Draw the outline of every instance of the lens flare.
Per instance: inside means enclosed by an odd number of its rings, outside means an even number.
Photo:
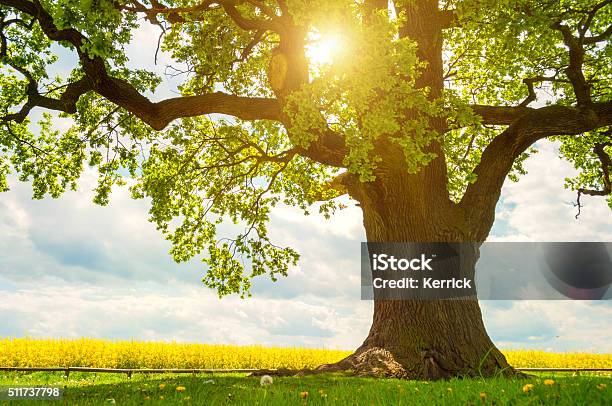
[[[315,33],[311,36],[312,40],[306,48],[306,54],[311,63],[315,65],[328,65],[333,63],[334,58],[342,48],[342,41],[340,36],[332,34],[324,35]]]

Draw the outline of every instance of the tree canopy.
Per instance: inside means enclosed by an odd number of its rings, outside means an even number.
[[[484,241],[493,219],[482,220],[479,212],[493,212],[504,180],[524,173],[522,165],[535,141],[548,137],[560,141],[560,154],[579,168],[579,175],[565,184],[580,194],[605,196],[611,204],[612,109],[612,0],[457,0],[438,1],[323,0],[0,0],[0,188],[8,190],[7,174],[14,172],[33,183],[34,197],[55,196],[73,188],[86,165],[97,168],[99,179],[94,202],[107,205],[112,188],[128,180],[134,198],[151,198],[150,218],[172,243],[171,253],[178,262],[202,255],[207,266],[204,282],[221,294],[248,294],[252,277],[264,274],[285,275],[299,254],[270,240],[266,229],[273,207],[282,203],[302,208],[306,213],[314,206],[327,216],[343,206],[337,198],[348,191],[351,183],[372,183],[391,166],[417,177],[434,164],[444,168],[443,183],[426,185],[461,209],[472,227],[469,239]],[[181,79],[178,96],[160,100],[154,91],[165,78],[132,66],[140,61],[129,61],[125,48],[143,23],[156,25],[160,36],[138,46],[161,49],[173,57],[167,73]],[[328,62],[309,57],[309,50],[331,35],[341,43]],[[238,224],[234,237],[218,236],[217,229],[224,221]],[[69,75],[56,75],[57,65],[75,62]],[[401,161],[390,151],[401,151]]]

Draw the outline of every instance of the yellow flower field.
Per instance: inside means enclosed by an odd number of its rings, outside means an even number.
[[[201,344],[189,344],[170,342],[118,341],[85,338],[77,339],[53,339],[7,338],[0,340],[0,366],[39,367],[62,367],[66,366],[120,368],[254,368],[310,368],[326,363],[338,361],[351,352],[345,351],[298,348],[279,348],[256,346],[215,345]]]
[[[512,351],[502,351],[511,365],[518,368],[608,368],[612,368],[612,354],[576,353],[555,353],[542,351],[528,350],[514,350]]]
[[[335,362],[350,354],[350,351],[298,348],[195,344],[167,342],[119,341],[86,338],[76,339],[52,339],[6,338],[0,340],[0,367],[69,367],[144,368],[287,368],[295,369],[316,367],[321,364]],[[568,353],[554,353],[527,350],[529,351],[503,351],[511,365],[518,367],[551,367],[585,368],[589,367],[612,368],[612,354]]]

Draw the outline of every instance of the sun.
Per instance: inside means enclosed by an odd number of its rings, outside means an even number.
[[[333,63],[335,57],[341,50],[343,43],[342,38],[336,34],[321,34],[317,32],[313,32],[309,37],[309,43],[306,47],[306,55],[311,64],[320,66],[323,65],[329,65]]]

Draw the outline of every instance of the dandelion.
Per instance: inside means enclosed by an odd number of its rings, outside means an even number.
[[[545,380],[544,381],[544,385],[550,386],[555,384],[555,381],[551,379],[547,379]]]
[[[164,389],[166,385],[164,383],[160,383],[159,385],[159,389],[162,390]]]
[[[183,392],[187,389],[183,386],[177,386],[176,389],[177,392]]]
[[[300,396],[302,399],[306,399],[308,397],[309,393],[306,391],[302,391],[301,393],[300,391]]]
[[[273,383],[273,379],[271,376],[267,375],[263,375],[260,380],[260,385],[263,386],[267,386],[272,384]]]
[[[599,390],[603,390],[605,389],[607,385],[603,383],[601,383],[597,385],[597,387]]]
[[[448,392],[452,392],[452,388],[448,387],[447,390]]]
[[[480,392],[479,396],[482,401],[484,401],[485,400],[487,396],[486,392]]]
[[[527,393],[533,390],[534,386],[533,384],[525,384],[522,389],[524,393]]]

